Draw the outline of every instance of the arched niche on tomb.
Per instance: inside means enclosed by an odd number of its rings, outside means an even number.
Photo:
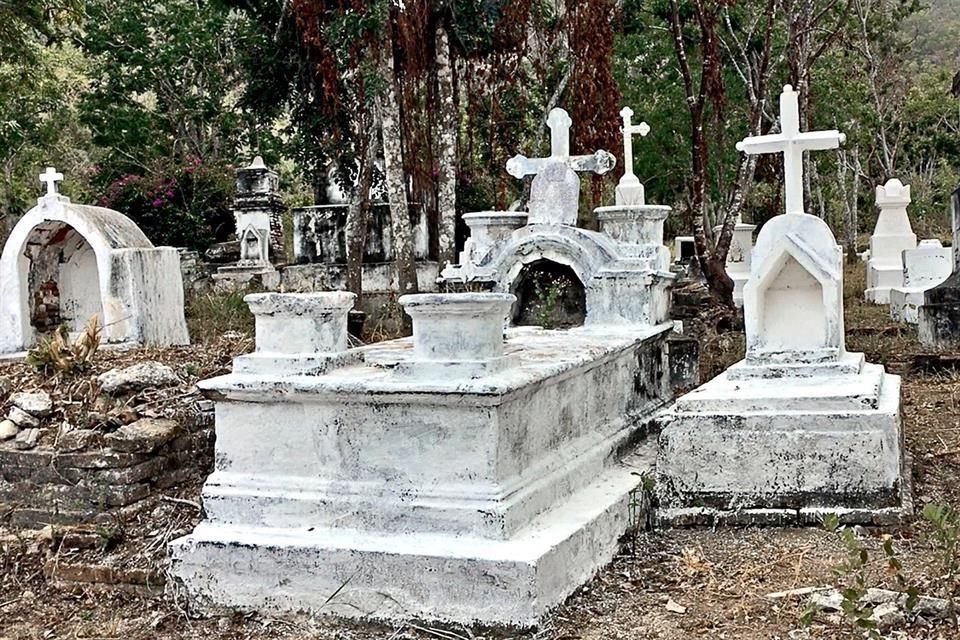
[[[514,284],[511,292],[517,297],[513,312],[512,323],[519,326],[530,325],[542,326],[546,328],[569,328],[583,325],[586,317],[586,290],[574,271],[568,266],[547,260],[538,260],[524,266]]]
[[[829,362],[837,360],[844,352],[842,308],[842,253],[826,223],[817,217],[805,214],[789,214],[774,218],[763,227],[755,249],[751,277],[744,290],[748,362]]]
[[[607,266],[616,260],[617,250],[615,243],[602,234],[564,225],[534,225],[523,227],[513,232],[506,243],[496,248],[480,262],[497,274],[496,291],[518,294],[522,285],[524,274],[545,266],[557,274],[563,273],[570,282],[577,284],[584,290],[584,318],[590,309],[599,304],[598,293],[594,285],[596,276]],[[515,304],[512,318],[516,319],[520,314]]]
[[[118,212],[103,208],[72,204],[63,198],[49,197],[43,199],[17,223],[6,242],[0,260],[0,353],[18,352],[33,347],[42,336],[64,323],[70,332],[80,332],[93,314],[98,317],[103,343],[187,344],[189,340],[183,313],[183,289],[177,250],[170,248],[155,248],[133,221]]]

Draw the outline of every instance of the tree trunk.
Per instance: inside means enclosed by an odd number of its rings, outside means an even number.
[[[386,186],[391,214],[392,243],[397,273],[399,294],[417,293],[418,288],[412,231],[405,182],[399,107],[396,92],[396,78],[393,61],[393,48],[390,23],[385,26],[379,68],[385,87],[377,99],[382,138]]]
[[[450,59],[450,48],[448,35],[444,26],[439,24],[436,36],[436,61],[438,112],[438,179],[437,184],[438,224],[438,260],[441,267],[447,264],[456,262],[456,220],[457,146],[459,115],[454,92],[453,70]]]
[[[374,165],[379,154],[379,132],[377,120],[371,118],[366,131],[365,152],[359,168],[358,184],[352,196],[348,210],[345,228],[345,240],[347,259],[347,290],[356,294],[357,298],[355,308],[360,309],[362,296],[362,266],[367,233],[367,224]]]

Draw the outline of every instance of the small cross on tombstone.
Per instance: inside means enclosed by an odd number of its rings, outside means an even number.
[[[551,132],[551,156],[546,158],[529,158],[519,154],[507,161],[506,170],[511,176],[521,179],[529,175],[535,175],[541,172],[550,162],[559,161],[563,162],[573,170],[577,172],[591,172],[602,175],[608,172],[615,166],[616,160],[614,156],[605,150],[600,150],[591,155],[570,156],[570,149],[569,130],[573,122],[566,111],[561,108],[555,108],[550,112],[547,122]]]
[[[58,195],[56,183],[62,181],[64,178],[63,174],[56,171],[56,169],[52,167],[48,167],[43,174],[39,176],[40,181],[46,185],[47,189],[46,197],[56,198]]]
[[[836,130],[801,132],[800,125],[798,95],[790,85],[786,85],[780,99],[781,119],[781,133],[769,135],[748,137],[737,144],[737,150],[750,155],[774,153],[782,153],[784,157],[784,177],[785,209],[787,214],[805,214],[803,196],[803,152],[810,150],[822,150],[835,149],[845,142],[846,135]]]
[[[528,210],[528,224],[553,224],[576,225],[580,183],[575,172],[592,172],[601,176],[610,171],[616,164],[615,156],[604,150],[600,150],[591,155],[570,156],[569,130],[572,123],[567,111],[556,107],[550,113],[547,123],[551,131],[551,155],[546,158],[528,158],[522,155],[515,156],[507,162],[507,172],[518,179],[534,174]]]
[[[650,127],[645,121],[637,125],[632,125],[631,121],[634,111],[628,107],[624,107],[620,112],[623,122],[624,158],[624,174],[621,178],[615,192],[617,205],[637,206],[645,205],[645,196],[644,187],[633,171],[633,157],[632,138],[635,133],[644,137],[650,133]]]

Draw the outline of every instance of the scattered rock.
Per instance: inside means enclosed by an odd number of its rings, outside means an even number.
[[[40,423],[38,419],[23,410],[17,406],[11,406],[7,419],[22,428],[34,428],[39,427]]]
[[[670,599],[669,598],[665,606],[666,610],[673,613],[682,614],[686,613],[687,608],[683,606]]]
[[[104,443],[115,451],[123,453],[149,453],[177,437],[182,431],[181,425],[173,420],[144,418],[122,427],[113,433],[104,436]]]
[[[11,401],[13,405],[37,418],[42,418],[48,416],[52,411],[53,407],[53,403],[50,396],[46,392],[41,391],[37,392],[22,392],[16,393],[11,396]]]
[[[14,448],[21,450],[33,449],[38,443],[40,435],[40,429],[36,428],[27,428],[19,433],[14,440],[13,444]]]
[[[15,423],[10,420],[3,420],[0,424],[0,441],[5,441],[15,437],[19,432],[19,428]]]
[[[130,366],[122,369],[112,369],[100,375],[98,381],[103,392],[113,395],[137,391],[151,387],[163,387],[178,384],[180,380],[172,368],[154,361],[149,361]]]

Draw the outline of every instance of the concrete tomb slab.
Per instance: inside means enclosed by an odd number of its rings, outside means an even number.
[[[47,194],[38,200],[38,204],[20,219],[9,236],[0,259],[0,354],[20,352],[32,348],[45,335],[65,324],[72,335],[82,332],[89,318],[97,317],[103,343],[160,346],[189,344],[189,339],[184,314],[183,288],[177,249],[167,247],[155,248],[133,221],[118,212],[103,208],[74,204],[56,192],[55,182],[63,176],[49,168],[40,179],[47,184]]]
[[[912,230],[907,211],[911,200],[910,187],[895,179],[890,179],[885,185],[876,187],[876,202],[880,212],[875,228],[870,240],[870,257],[866,264],[866,280],[865,299],[876,304],[890,304],[890,289],[904,287],[902,252],[917,248],[917,239]]]
[[[753,255],[751,275],[743,290],[747,351],[745,359],[711,381],[678,399],[660,436],[656,485],[661,508],[657,516],[670,523],[744,522],[809,523],[827,513],[839,513],[846,521],[883,523],[897,520],[903,510],[904,460],[899,407],[900,379],[845,349],[843,324],[842,253],[825,221],[789,208],[786,214],[771,219],[761,229]],[[797,95],[787,86],[780,102],[785,121],[795,116]],[[786,202],[802,207],[802,179],[786,182]],[[809,136],[823,149],[843,139],[836,131]],[[747,152],[778,150],[781,136],[774,134],[771,146],[756,138]]]
[[[207,517],[192,534],[172,543],[173,573],[183,580],[189,595],[200,605],[315,612],[354,618],[397,620],[414,618],[472,623],[532,625],[613,557],[621,534],[632,526],[644,473],[652,467],[652,452],[635,448],[649,419],[670,397],[665,345],[671,325],[545,331],[531,328],[503,329],[504,316],[512,301],[510,295],[469,293],[408,296],[401,300],[414,319],[414,337],[338,352],[340,330],[306,328],[303,332],[322,337],[322,356],[349,356],[317,374],[282,366],[253,373],[236,368],[232,374],[201,383],[216,398],[217,466],[202,490]],[[346,317],[346,301],[318,295],[286,304],[282,297],[252,301],[262,308],[281,308],[287,313],[311,304],[331,311],[324,321],[339,327]],[[258,323],[258,342],[282,348],[278,323]],[[292,358],[313,357],[298,344]]]
[[[940,284],[950,276],[953,266],[952,247],[943,247],[940,241],[936,239],[922,240],[916,248],[904,250],[902,255],[903,267],[903,286],[890,288],[890,314],[892,320],[914,324],[918,323],[918,309],[923,303],[924,295],[927,290]]]
[[[950,348],[960,344],[960,253],[957,249],[960,238],[960,187],[951,195],[951,214],[953,229],[953,259],[952,272],[946,280],[924,292],[924,300],[918,311],[918,335],[921,343],[927,346],[938,348]]]

